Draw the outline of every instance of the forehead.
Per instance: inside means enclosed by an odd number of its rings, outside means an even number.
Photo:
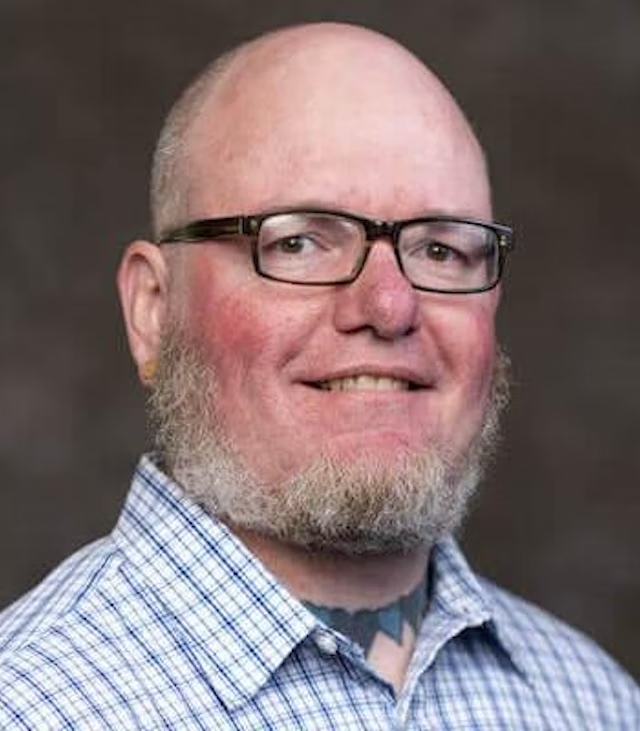
[[[366,44],[323,45],[297,53],[280,54],[278,49],[249,57],[226,77],[202,107],[188,134],[183,175],[189,217],[255,212],[285,206],[316,205],[351,210],[376,217],[401,218],[435,210],[484,216],[490,215],[489,191],[481,150],[460,110],[438,81],[401,48],[372,49]]]

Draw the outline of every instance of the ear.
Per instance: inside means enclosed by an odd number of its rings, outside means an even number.
[[[168,304],[168,270],[166,261],[159,247],[147,241],[135,241],[129,245],[122,259],[117,276],[117,283],[131,354],[137,366],[140,379],[147,386],[151,384],[161,340],[164,320]]]

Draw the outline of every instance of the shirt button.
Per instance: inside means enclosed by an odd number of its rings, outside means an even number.
[[[338,644],[335,637],[327,632],[318,632],[315,638],[315,642],[318,649],[324,654],[331,655],[336,655],[338,648]]]

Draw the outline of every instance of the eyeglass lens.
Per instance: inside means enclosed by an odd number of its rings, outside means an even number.
[[[291,212],[270,216],[263,221],[257,241],[258,260],[261,270],[269,276],[291,282],[310,283],[323,283],[344,281],[356,275],[362,265],[367,248],[365,226],[359,221],[333,214]],[[496,282],[499,272],[499,249],[497,236],[493,230],[480,224],[457,221],[435,221],[408,222],[401,230],[397,248],[405,275],[415,286],[450,291],[460,291],[486,288]]]

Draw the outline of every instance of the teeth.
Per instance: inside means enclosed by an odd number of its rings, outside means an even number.
[[[369,375],[361,375],[321,382],[319,385],[323,390],[336,391],[381,390],[405,391],[409,389],[409,382],[389,377],[384,377]]]

